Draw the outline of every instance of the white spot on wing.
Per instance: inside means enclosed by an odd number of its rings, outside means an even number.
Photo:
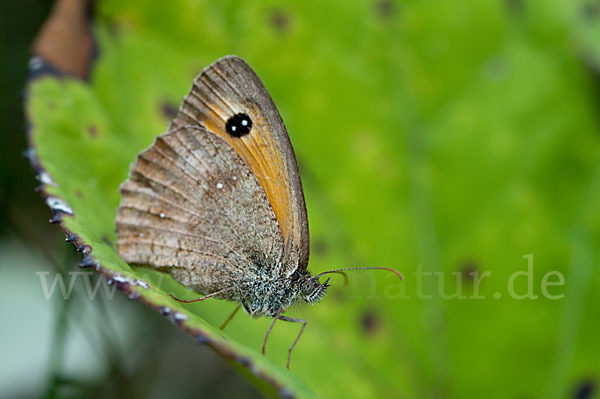
[[[166,214],[165,216],[165,213],[161,212],[159,215],[159,216],[161,219],[165,218]]]
[[[219,189],[222,189],[223,188],[223,184],[221,183],[217,183],[216,187]]]

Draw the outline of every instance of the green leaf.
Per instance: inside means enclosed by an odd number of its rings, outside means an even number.
[[[160,2],[106,0],[100,3],[96,27],[100,53],[89,84],[67,79],[44,78],[31,83],[28,107],[33,145],[42,167],[57,185],[46,184],[46,193],[67,203],[75,215],[63,215],[62,224],[82,244],[89,245],[102,273],[151,307],[172,309],[168,317],[193,335],[199,335],[223,355],[272,388],[297,396],[350,397],[565,397],[585,376],[598,374],[597,307],[600,302],[600,278],[597,265],[600,224],[599,122],[593,80],[577,49],[594,48],[598,24],[581,27],[574,7],[557,2],[479,2],[459,1],[390,3],[310,0],[284,7],[270,2],[199,2],[183,0]],[[309,324],[293,355],[291,372],[284,369],[287,351],[299,327],[279,322],[271,335],[266,358],[258,352],[270,320],[237,316],[223,333],[216,329],[236,305],[219,300],[184,306],[165,296],[169,291],[186,298],[195,295],[160,273],[127,266],[115,252],[114,220],[119,199],[118,188],[136,155],[162,133],[198,71],[226,53],[244,57],[262,78],[283,115],[296,151],[305,187],[313,251],[309,268],[314,273],[342,266],[376,265],[398,267],[406,277],[404,285],[382,272],[352,274],[349,288],[333,287],[319,306],[291,308],[290,315],[307,319]],[[515,299],[506,288],[512,275],[527,268],[526,254],[533,254],[535,299]],[[542,296],[540,285],[544,274],[555,270],[565,275],[566,287],[549,287],[565,298],[554,300]],[[471,298],[476,289],[468,271],[491,272],[479,285],[480,299]],[[515,292],[527,291],[525,279],[516,279]],[[465,298],[444,298],[460,289]],[[175,314],[186,315],[179,323]]]
[[[30,87],[29,115],[33,122],[32,140],[35,145],[36,154],[44,169],[42,181],[46,183],[44,189],[47,202],[61,217],[61,223],[68,235],[86,256],[83,265],[94,266],[122,291],[164,314],[168,318],[198,340],[211,346],[226,358],[245,366],[253,378],[267,381],[261,385],[274,392],[289,392],[298,397],[314,397],[313,393],[294,375],[280,365],[263,356],[254,348],[244,346],[220,331],[203,318],[201,306],[185,306],[169,297],[168,292],[183,297],[190,294],[169,276],[143,268],[133,269],[118,256],[115,249],[114,221],[118,202],[118,183],[125,178],[132,155],[130,147],[138,145],[134,139],[120,135],[92,89],[79,81],[47,77],[35,81]]]

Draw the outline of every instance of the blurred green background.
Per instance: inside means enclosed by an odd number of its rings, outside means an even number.
[[[311,0],[296,3],[178,0],[167,2],[100,0],[94,3],[93,25],[99,48],[89,83],[59,84],[39,92],[40,101],[54,95],[63,119],[51,126],[61,126],[87,148],[68,147],[51,135],[37,142],[58,173],[67,164],[75,177],[64,182],[107,201],[77,203],[77,215],[112,215],[118,196],[116,190],[135,154],[162,132],[199,70],[225,54],[238,54],[260,75],[283,116],[295,149],[303,179],[311,230],[312,257],[308,269],[317,272],[344,266],[377,265],[397,267],[406,277],[402,287],[384,273],[352,273],[348,289],[338,280],[322,304],[288,312],[310,321],[292,359],[292,370],[320,397],[450,398],[599,398],[600,369],[600,272],[600,1],[473,1]],[[51,215],[33,188],[38,184],[22,153],[26,148],[23,103],[30,43],[52,7],[51,0],[2,3],[2,79],[0,301],[5,316],[0,333],[0,396],[77,397],[158,397],[174,394],[179,397],[260,397],[261,393],[208,348],[199,346],[153,311],[118,294],[88,299],[83,279],[75,280],[72,297],[65,302],[58,294],[46,301],[38,272],[75,272],[80,256],[64,244],[61,230],[45,222]],[[257,351],[269,321],[240,316],[226,330],[230,337]],[[284,367],[286,349],[294,338],[298,327],[277,324],[268,358]],[[232,306],[217,301],[193,308],[217,327]],[[566,283],[548,288],[553,300],[541,290],[545,274],[558,271]],[[88,119],[96,121],[97,139],[77,135]],[[528,259],[532,259],[530,279],[514,273],[528,270]],[[530,286],[536,299],[518,299]],[[78,220],[93,230],[95,220]],[[110,217],[101,225],[112,226]]]

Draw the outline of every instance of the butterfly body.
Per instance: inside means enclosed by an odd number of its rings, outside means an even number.
[[[239,296],[236,299],[240,301],[247,313],[255,317],[274,317],[280,312],[284,311],[296,302],[304,301],[310,303],[315,303],[323,296],[326,285],[322,285],[305,270],[297,270],[292,276],[270,279],[266,276],[257,275],[256,278],[250,279],[242,282]]]
[[[275,321],[280,320],[303,324],[288,353],[288,368],[291,354],[306,325],[305,320],[291,318],[281,314],[296,302],[316,303],[324,296],[329,280],[319,283],[319,276],[355,269],[387,269],[402,277],[396,270],[383,267],[367,267],[336,269],[312,277],[308,270],[309,236],[305,202],[297,163],[285,126],[269,94],[255,72],[240,57],[226,56],[209,66],[198,76],[166,133],[157,137],[151,147],[140,153],[131,167],[129,177],[121,186],[122,197],[117,214],[117,250],[126,262],[149,266],[168,272],[183,285],[206,296],[189,301],[173,297],[181,302],[196,302],[211,297],[236,301],[253,317],[274,317],[273,321],[264,338],[262,352]],[[237,311],[239,305],[222,327],[222,329]]]
[[[153,145],[138,155],[130,170],[130,176],[121,186],[122,197],[117,216],[118,251],[127,262],[151,266],[168,272],[182,284],[202,294],[220,293],[216,297],[240,302],[249,314],[255,317],[277,315],[297,301],[315,302],[322,297],[327,284],[320,284],[306,269],[308,258],[308,227],[303,193],[294,153],[282,121],[266,90],[256,75],[244,61],[232,56],[222,58],[207,68],[200,74],[167,132],[157,137]]]

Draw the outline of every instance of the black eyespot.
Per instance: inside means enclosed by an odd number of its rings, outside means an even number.
[[[252,121],[248,115],[243,113],[239,113],[229,118],[226,124],[226,131],[231,135],[235,137],[241,137],[249,133],[252,127]]]

